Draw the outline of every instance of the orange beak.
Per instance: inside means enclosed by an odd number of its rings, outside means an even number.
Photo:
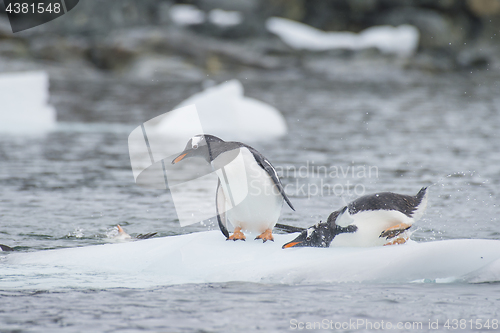
[[[283,249],[292,247],[300,243],[301,242],[293,242],[283,245],[282,249],[283,247]]]
[[[179,156],[173,160],[172,164],[175,164],[182,160],[187,154],[186,152],[185,154],[183,154]]]

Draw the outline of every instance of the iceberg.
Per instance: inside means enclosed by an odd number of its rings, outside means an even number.
[[[227,141],[251,141],[268,139],[285,135],[287,131],[287,127],[284,117],[275,107],[258,100],[244,96],[244,91],[242,83],[236,79],[228,81],[195,94],[185,100],[175,107],[173,111],[167,113],[155,127],[155,132],[159,134],[182,138],[182,142],[192,136],[200,133],[200,125],[204,133],[218,136]],[[180,108],[195,104],[199,120],[195,121]]]
[[[54,108],[48,104],[49,92],[49,81],[47,72],[21,72],[19,73],[4,73],[0,74],[0,98],[1,102],[0,111],[0,132],[29,133],[43,132],[52,129],[56,123],[56,112]]]
[[[0,256],[0,278],[4,289],[63,288],[101,288],[124,287],[135,288],[192,283],[211,283],[235,281],[284,284],[351,283],[412,283],[491,282],[500,280],[500,241],[493,240],[460,239],[419,243],[411,241],[403,245],[363,248],[310,248],[282,249],[281,245],[295,238],[296,234],[275,234],[275,242],[248,241],[244,242],[226,241],[218,230],[143,240],[133,242],[21,253],[11,253]]]

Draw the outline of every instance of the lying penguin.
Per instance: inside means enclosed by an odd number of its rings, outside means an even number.
[[[216,210],[219,227],[228,240],[245,240],[244,231],[261,233],[254,239],[262,239],[264,243],[268,240],[274,241],[272,230],[279,218],[284,200],[291,209],[295,210],[286,194],[275,169],[269,161],[255,149],[240,142],[227,142],[213,135],[204,134],[192,137],[188,142],[183,152],[171,162],[175,164],[187,158],[198,157],[206,160],[216,172],[219,179],[216,192]],[[227,220],[234,226],[233,235],[229,236]]]
[[[158,233],[156,232],[144,234],[140,234],[134,237],[131,236],[123,230],[123,228],[119,225],[117,225],[115,230],[112,231],[117,231],[117,235],[116,233],[111,233],[107,236],[110,238],[118,240],[135,239],[148,239],[156,235]]]
[[[326,223],[319,223],[302,231],[297,238],[283,245],[283,249],[294,247],[321,247],[340,246],[363,247],[384,245],[401,244],[405,243],[408,238],[406,231],[411,227],[413,223],[422,217],[427,205],[427,188],[423,187],[415,196],[404,195],[388,192],[362,196],[341,209],[330,214]]]

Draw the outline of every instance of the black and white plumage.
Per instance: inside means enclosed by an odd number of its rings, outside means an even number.
[[[219,226],[223,234],[229,239],[246,239],[240,230],[262,233],[257,237],[265,240],[272,240],[272,230],[280,215],[284,200],[294,210],[293,206],[287,196],[276,171],[272,164],[263,155],[253,148],[241,142],[227,142],[212,135],[205,134],[195,136],[189,140],[183,152],[171,162],[175,164],[186,158],[193,157],[199,157],[206,160],[216,172],[219,179],[216,194],[216,207]],[[227,220],[235,227],[234,235],[229,236]]]
[[[344,207],[330,214],[326,223],[319,223],[302,231],[298,237],[283,246],[283,248],[298,247],[319,247],[350,246],[357,247],[396,244],[404,243],[407,239],[406,231],[411,227],[413,223],[422,217],[427,205],[427,190],[425,186],[414,196],[386,192],[363,196],[355,200]]]
[[[137,236],[133,237],[126,233],[120,225],[116,225],[116,229],[118,232],[117,234],[112,236],[111,238],[119,240],[124,240],[131,239],[129,240],[135,239],[133,240],[147,239],[151,238],[156,235],[157,235],[157,232],[155,232],[144,234],[138,234]]]

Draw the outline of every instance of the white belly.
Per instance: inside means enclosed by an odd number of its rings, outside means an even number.
[[[240,153],[237,158],[228,163],[224,161],[224,157],[215,159],[212,163],[217,172],[226,200],[226,213],[229,221],[235,227],[240,227],[244,230],[257,232],[261,233],[267,229],[272,229],[278,220],[280,215],[283,202],[283,197],[266,171],[261,168],[255,160],[252,153],[246,148],[240,148]],[[219,169],[224,164],[223,168]]]
[[[378,211],[369,211],[361,212],[350,216],[354,219],[350,222],[358,227],[357,231],[353,233],[344,233],[336,235],[329,247],[359,247],[380,246],[388,243],[389,241],[384,237],[379,237],[384,230],[401,223],[405,223],[411,225],[414,220],[400,212],[394,211],[380,210]],[[403,237],[408,236],[405,234],[400,235]]]

